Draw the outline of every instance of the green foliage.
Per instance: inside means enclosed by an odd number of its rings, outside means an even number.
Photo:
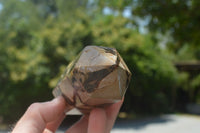
[[[189,43],[193,45],[198,46],[200,42],[199,36],[200,37],[199,27],[198,23],[200,22],[199,18],[200,16],[200,10],[199,12],[198,8],[200,5],[200,1],[198,0],[166,0],[158,1],[140,0],[136,1],[138,2],[134,2],[138,5],[133,10],[133,14],[141,16],[141,17],[150,16],[150,21],[149,26],[150,30],[155,31],[162,32],[162,33],[170,31],[171,34],[175,41],[176,41],[174,45],[173,44],[173,49],[177,50],[181,47],[186,43]]]
[[[108,7],[114,10],[115,10],[123,11],[124,8],[128,6],[131,2],[131,0],[125,0],[127,1],[121,0],[116,0],[118,1],[114,0],[94,0],[96,3],[97,1],[97,3],[100,7],[101,8]]]
[[[132,80],[129,89],[127,90],[125,103],[122,109],[127,112],[146,113],[156,113],[169,111],[173,101],[173,96],[175,88],[185,81],[186,76],[178,74],[169,58],[159,49],[154,40],[152,34],[142,35],[135,29],[128,26],[132,20],[125,18],[121,15],[116,16],[112,15],[106,15],[99,13],[95,16],[86,12],[87,6],[86,1],[81,2],[77,0],[69,4],[69,8],[65,8],[64,5],[68,5],[69,1],[59,0],[61,1],[48,0],[41,2],[34,0],[9,0],[5,1],[0,1],[4,8],[0,12],[0,21],[1,26],[0,37],[0,79],[0,115],[9,120],[17,119],[31,103],[41,101],[52,99],[51,91],[56,84],[68,63],[87,45],[101,45],[116,48],[122,56],[133,74]],[[116,7],[121,6],[122,8],[128,4],[115,2]],[[34,10],[26,12],[26,6]],[[54,4],[51,11],[51,4],[46,4],[50,1]],[[12,7],[15,3],[16,5],[13,13]],[[40,9],[50,9],[44,12]],[[18,13],[16,19],[14,13]],[[181,75],[181,80],[178,79]]]
[[[169,111],[172,98],[171,99],[172,92],[175,86],[176,86],[178,75],[175,68],[174,68],[172,63],[166,58],[161,54],[163,53],[153,50],[153,48],[148,46],[148,42],[147,44],[143,44],[143,46],[141,47],[136,47],[130,48],[124,53],[132,53],[132,55],[126,58],[129,58],[127,59],[129,63],[132,68],[133,74],[133,86],[131,86],[135,89],[131,89],[132,96],[134,100],[132,101],[133,105],[137,106],[139,108],[134,108],[132,109],[138,113],[144,112],[142,113],[154,113],[165,112]],[[156,108],[159,106],[161,108]],[[128,56],[127,54],[125,57]]]

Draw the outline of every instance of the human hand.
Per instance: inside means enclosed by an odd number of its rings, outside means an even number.
[[[55,132],[61,123],[65,116],[64,112],[67,107],[66,103],[63,97],[62,98],[61,96],[49,102],[39,103],[35,103],[30,106],[25,113],[17,123],[15,127],[12,132],[13,133],[50,133]],[[120,108],[123,102],[124,101],[119,102],[111,105],[103,109],[104,108],[96,108],[91,111],[89,116],[85,114],[82,118],[66,131],[66,133],[109,133],[113,126]]]

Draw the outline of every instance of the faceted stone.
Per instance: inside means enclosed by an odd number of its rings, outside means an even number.
[[[70,63],[67,68],[60,81],[56,87],[53,91],[53,94],[55,97],[61,95],[64,97],[67,103],[78,110],[83,113],[89,113],[92,108],[97,107],[103,107],[110,104],[114,103],[122,99],[125,93],[131,78],[131,73],[123,60],[119,54],[116,49],[112,48],[97,46],[86,46],[82,51],[75,60]],[[73,115],[73,110],[72,113]]]

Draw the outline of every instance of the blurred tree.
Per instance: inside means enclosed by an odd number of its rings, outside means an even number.
[[[18,24],[22,26],[29,26],[29,28],[38,28],[40,27],[42,23],[42,19],[39,16],[39,12],[37,11],[35,6],[31,3],[27,1],[17,0],[11,0],[3,1],[5,0],[0,0],[0,4],[2,5],[2,9],[0,12],[0,19],[1,17],[0,24],[1,30],[7,30],[7,31],[15,29],[16,30]],[[28,7],[29,10],[28,11],[26,7]],[[5,32],[6,34],[6,31]]]
[[[199,27],[200,19],[200,12],[198,9],[200,5],[200,1],[198,0],[158,0],[154,1],[144,0],[139,0],[135,2],[134,2],[137,6],[136,5],[133,9],[133,15],[139,16],[143,18],[147,16],[149,16],[150,20],[149,21],[149,29],[154,32],[158,32],[163,33],[169,32],[175,41],[173,43],[169,43],[171,50],[177,51],[182,47],[185,45],[189,44],[195,46],[195,47],[199,47],[200,39],[200,31],[199,33],[200,25]]]
[[[154,40],[152,34],[142,35],[136,30],[132,24],[132,20],[124,17],[122,14],[114,15],[116,14],[107,15],[103,14],[99,9],[95,11],[95,7],[99,4],[92,4],[91,2],[76,0],[72,2],[63,0],[56,1],[52,0],[38,1],[40,0],[9,0],[5,1],[1,0],[2,8],[0,12],[0,63],[2,64],[0,67],[0,114],[7,120],[13,120],[20,116],[29,104],[36,101],[43,101],[52,98],[51,90],[56,84],[60,76],[63,72],[66,66],[78,53],[81,49],[87,45],[101,45],[111,47],[115,47],[121,54],[127,63],[133,74],[133,78],[127,94],[127,99],[122,109],[128,112],[151,113],[164,112],[168,111],[171,106],[171,99],[173,90],[178,84],[178,73],[169,59],[156,45]],[[114,3],[115,10],[122,10],[128,4],[121,1]]]
[[[47,18],[52,15],[52,16],[56,17],[58,13],[58,8],[57,8],[55,0],[41,0],[43,1],[37,0],[27,0],[33,3],[37,8],[36,8],[39,12],[41,16],[41,17],[46,18]]]
[[[170,50],[175,54],[174,61],[177,62],[190,62],[199,61],[200,57],[200,25],[199,27],[200,19],[200,12],[198,9],[200,5],[200,0],[157,0],[155,1],[143,0],[132,2],[138,5],[132,10],[132,14],[144,18],[148,16],[149,20],[148,26],[151,32],[165,34],[169,34],[172,38],[170,41],[169,37],[166,45],[166,49]],[[198,84],[199,78],[199,71],[189,72],[187,80],[185,80],[187,84],[182,86],[181,88],[188,93],[189,98],[189,102],[194,102],[194,103],[198,101],[200,84]]]

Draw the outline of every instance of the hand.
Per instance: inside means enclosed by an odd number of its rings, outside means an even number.
[[[60,96],[49,102],[41,103],[35,103],[30,106],[22,117],[17,123],[15,127],[12,132],[13,133],[50,133],[55,132],[57,128],[58,128],[65,116],[64,112],[67,107],[64,98]],[[109,133],[113,126],[120,108],[123,102],[124,101],[120,101],[120,102],[113,104],[108,107],[104,108],[96,108],[92,110],[89,116],[85,115],[76,123],[65,132],[68,133]]]

